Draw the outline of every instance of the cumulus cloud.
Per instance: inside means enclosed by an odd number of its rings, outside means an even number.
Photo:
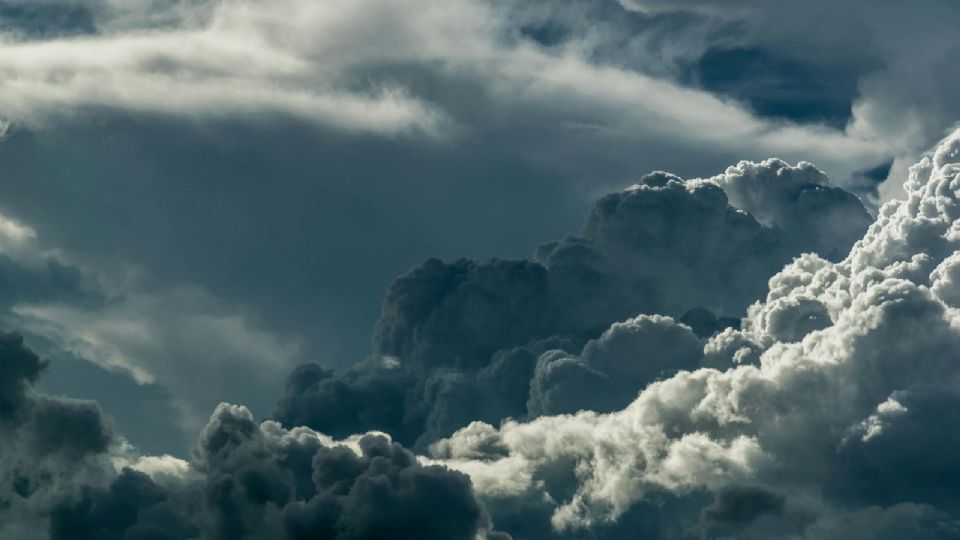
[[[0,429],[4,442],[0,458],[0,535],[11,538],[26,538],[43,527],[45,510],[55,499],[68,493],[72,486],[88,477],[97,478],[109,468],[109,463],[99,458],[108,450],[113,437],[111,429],[94,403],[37,394],[34,385],[48,364],[24,345],[20,334],[4,333],[0,337]]]
[[[191,462],[164,456],[139,456],[115,436],[95,404],[43,395],[33,388],[47,363],[23,344],[21,335],[0,335],[0,432],[4,437],[0,475],[0,534],[5,538],[160,538],[167,539],[316,538],[371,539],[391,536],[446,539],[510,538],[492,531],[489,515],[474,495],[469,477],[436,465],[421,465],[414,455],[382,434],[369,434],[339,441],[305,428],[285,430],[272,420],[258,425],[246,407],[220,404],[201,433]]]
[[[287,425],[306,425],[342,436],[370,429],[388,431],[404,443],[425,445],[476,419],[495,423],[503,419],[587,409],[609,411],[625,406],[645,384],[674,370],[697,368],[703,351],[697,332],[704,338],[737,322],[749,304],[763,295],[767,279],[798,253],[817,250],[836,260],[862,235],[871,219],[855,196],[831,185],[822,172],[805,162],[793,167],[777,159],[759,163],[743,162],[714,178],[685,180],[662,171],[646,175],[636,185],[598,200],[579,235],[539,246],[532,260],[429,260],[397,279],[389,289],[373,338],[373,359],[339,374],[310,366],[293,373],[275,416]],[[671,318],[643,317],[608,328],[612,323],[639,313],[664,314],[692,326],[679,325]],[[638,355],[632,347],[647,349]]]
[[[771,279],[767,299],[752,306],[741,330],[728,330],[712,338],[705,350],[726,357],[726,366],[685,371],[649,385],[623,411],[541,417],[529,422],[506,422],[499,428],[476,424],[433,446],[438,461],[469,472],[482,495],[498,501],[532,497],[553,501],[550,519],[555,531],[608,530],[637,509],[656,504],[703,534],[735,534],[739,537],[856,538],[950,538],[958,535],[955,494],[944,488],[958,469],[952,453],[952,422],[958,376],[956,351],[960,341],[955,310],[942,298],[952,298],[947,276],[957,249],[957,186],[960,181],[960,132],[953,134],[911,169],[906,200],[885,204],[877,220],[844,259],[833,263],[811,254],[800,257]],[[660,537],[685,537],[681,532]]]
[[[634,319],[614,324],[597,339],[589,341],[577,357],[561,351],[552,351],[540,357],[530,384],[530,399],[527,405],[530,415],[573,413],[582,410],[607,412],[625,407],[647,383],[680,370],[698,368],[703,352],[703,344],[690,328],[676,323],[669,317],[642,315]]]

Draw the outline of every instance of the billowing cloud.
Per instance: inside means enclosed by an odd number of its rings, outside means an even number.
[[[246,407],[220,404],[199,436],[193,460],[189,463],[169,456],[139,457],[116,438],[95,404],[43,395],[33,387],[47,364],[15,334],[0,335],[0,431],[4,438],[0,471],[0,534],[5,538],[38,538],[47,535],[53,540],[85,538],[239,539],[244,538],[306,538],[371,539],[391,536],[442,539],[506,538],[491,531],[490,517],[476,498],[468,476],[436,465],[421,465],[413,454],[383,435],[369,434],[340,442],[302,427],[287,432],[273,421],[257,424]]]
[[[429,260],[393,282],[373,336],[373,359],[339,374],[309,366],[292,374],[276,415],[285,425],[305,425],[340,436],[371,429],[387,431],[408,444],[427,444],[474,420],[496,421],[551,412],[574,412],[580,409],[611,410],[625,406],[646,383],[673,370],[697,368],[702,347],[696,333],[668,318],[641,318],[610,329],[603,337],[583,345],[616,321],[641,313],[662,314],[689,321],[704,337],[733,324],[766,289],[766,280],[797,254],[816,250],[838,259],[863,234],[870,219],[857,197],[830,185],[824,174],[808,163],[791,166],[777,159],[759,163],[743,162],[715,178],[686,180],[664,172],[650,173],[629,189],[603,197],[590,213],[580,235],[541,245],[532,260]],[[572,385],[607,388],[578,402]],[[622,342],[650,348],[646,354],[632,354]]]
[[[43,511],[58,497],[65,495],[73,485],[88,477],[97,478],[109,469],[109,463],[99,458],[106,453],[112,441],[112,432],[95,403],[48,396],[35,392],[34,385],[48,364],[24,345],[21,335],[6,332],[0,336],[0,433],[4,441],[0,454],[0,526],[0,535],[11,538],[26,538],[43,529],[44,519]]]
[[[876,222],[843,260],[833,263],[814,255],[802,255],[771,279],[767,299],[752,306],[741,330],[729,329],[713,337],[704,350],[727,360],[725,366],[684,371],[650,385],[623,411],[541,417],[529,422],[510,421],[497,428],[477,423],[434,445],[433,453],[442,462],[470,473],[483,496],[496,500],[539,498],[553,501],[550,520],[555,531],[594,529],[601,534],[646,506],[657,505],[699,534],[734,534],[738,537],[856,538],[952,538],[959,534],[955,495],[946,487],[960,466],[949,449],[955,444],[952,426],[959,374],[956,351],[960,341],[950,275],[956,265],[960,143],[960,131],[948,138],[911,170],[906,199],[884,205]],[[659,537],[685,537],[677,530]]]
[[[587,343],[578,357],[559,350],[549,352],[539,358],[530,387],[530,397],[527,406],[530,415],[573,413],[582,410],[606,412],[619,409],[631,402],[639,390],[653,380],[671,375],[676,371],[695,369],[699,367],[704,345],[689,327],[677,323],[668,317],[642,315],[634,319],[612,325],[602,336]]]

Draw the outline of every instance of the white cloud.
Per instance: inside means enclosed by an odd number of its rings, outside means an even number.
[[[526,423],[507,421],[499,429],[475,424],[432,447],[438,461],[473,475],[478,490],[490,497],[544,490],[543,472],[570,467],[575,483],[572,497],[558,500],[552,520],[557,529],[588,527],[613,521],[652,492],[665,489],[680,496],[700,490],[715,491],[727,485],[764,484],[823,514],[813,532],[837,519],[826,499],[838,473],[850,483],[875,481],[877,474],[893,476],[889,483],[901,491],[872,493],[908,504],[918,496],[935,505],[938,501],[919,471],[929,471],[935,479],[952,458],[936,450],[943,435],[940,400],[958,401],[960,318],[937,297],[953,298],[953,285],[942,278],[939,261],[953,260],[960,247],[960,130],[911,170],[907,200],[885,204],[876,222],[843,262],[832,264],[812,256],[800,258],[771,280],[770,296],[752,308],[741,332],[727,331],[706,348],[731,355],[737,348],[719,345],[736,334],[764,350],[755,363],[736,363],[731,356],[723,369],[698,369],[649,385],[627,409],[609,414],[591,413],[540,418]],[[769,329],[771,312],[813,301],[819,303],[826,321],[816,329],[804,328],[801,316],[787,343]],[[924,451],[898,481],[896,464],[912,458]]]

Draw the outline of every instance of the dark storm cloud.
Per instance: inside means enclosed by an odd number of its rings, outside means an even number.
[[[632,401],[640,389],[653,380],[671,375],[677,371],[695,369],[699,366],[703,351],[703,343],[688,327],[675,323],[670,317],[644,316],[615,324],[597,339],[589,341],[578,356],[572,356],[561,351],[555,351],[540,357],[530,384],[530,399],[527,405],[529,414],[534,417],[547,414],[563,414],[586,410],[605,412],[621,409]]]
[[[373,337],[373,359],[341,373],[307,366],[292,374],[275,416],[286,425],[303,425],[340,436],[372,429],[387,431],[403,442],[422,447],[475,419],[495,423],[503,419],[582,410],[610,411],[624,406],[650,381],[680,369],[695,369],[702,355],[702,343],[694,332],[668,318],[640,318],[614,327],[584,347],[585,341],[603,332],[612,323],[643,312],[686,317],[706,336],[733,324],[750,303],[761,296],[768,278],[799,252],[814,249],[834,258],[844,254],[865,229],[870,218],[855,196],[830,185],[823,173],[807,163],[792,167],[776,159],[760,163],[743,162],[712,179],[686,181],[661,171],[643,177],[637,185],[599,200],[579,235],[539,246],[533,260],[429,260],[397,279],[389,289]],[[634,347],[648,348],[646,354],[634,354]]]
[[[783,511],[785,504],[785,497],[773,493],[763,488],[744,486],[728,486],[717,493],[714,501],[703,510],[703,517],[708,520],[728,525],[739,526],[745,525],[766,514],[776,514]]]
[[[417,538],[448,539],[502,538],[489,530],[489,519],[482,505],[474,497],[468,476],[440,467],[419,465],[413,454],[381,436],[367,435],[354,441],[355,448],[329,445],[308,431],[283,432],[275,425],[258,426],[245,408],[225,405],[220,405],[199,438],[194,464],[196,475],[165,487],[144,474],[126,468],[105,488],[84,488],[78,496],[62,500],[51,512],[51,539],[84,538],[121,538],[288,539],[326,538],[337,539]]]
[[[6,274],[17,316],[56,345],[83,344],[83,355],[173,387],[193,413],[231,391],[259,403],[297,355],[291,344],[309,333],[308,352],[334,365],[363,355],[372,305],[391,276],[429,253],[470,259],[427,261],[393,283],[376,327],[373,358],[347,371],[307,366],[294,371],[277,412],[288,431],[237,406],[220,406],[209,421],[190,464],[161,458],[167,473],[128,455],[92,404],[40,395],[33,386],[42,366],[16,342],[0,396],[14,413],[3,461],[0,508],[11,536],[98,537],[260,538],[493,537],[491,519],[518,538],[884,538],[958,538],[951,448],[955,374],[957,286],[954,143],[917,168],[907,204],[887,207],[850,257],[842,261],[869,221],[861,203],[811,166],[744,162],[705,182],[656,173],[600,201],[580,234],[543,245],[530,260],[481,260],[486,255],[522,256],[539,239],[561,236],[578,208],[577,189],[596,193],[652,167],[699,177],[734,158],[822,158],[847,186],[873,196],[881,174],[896,179],[906,153],[939,132],[952,113],[954,8],[932,2],[887,10],[855,1],[823,16],[821,3],[631,2],[645,11],[625,12],[615,2],[545,3],[534,8],[468,1],[323,3],[287,0],[273,6],[237,0],[154,26],[148,9],[131,8],[133,24],[99,12],[96,23],[121,29],[81,40],[44,39],[67,32],[70,21],[20,19],[37,43],[0,42],[0,124],[3,209],[34,224],[42,237],[97,268],[141,265],[152,278],[99,311],[28,303],[78,304],[76,272],[33,264],[25,275],[16,256]],[[427,464],[380,435],[366,434],[337,445],[299,424],[339,437],[379,429],[423,450],[464,474]],[[886,172],[864,168],[896,155]],[[789,120],[833,125],[800,128]]]
[[[27,530],[42,527],[44,509],[53,499],[66,493],[77,480],[89,474],[100,475],[104,464],[98,458],[107,450],[113,436],[96,403],[48,396],[36,393],[34,385],[48,364],[24,345],[22,336],[15,333],[1,333],[0,338],[0,434],[4,441],[0,456],[0,536],[13,538],[28,538]]]
[[[258,426],[247,408],[223,404],[218,407],[199,437],[193,460],[188,466],[168,456],[164,458],[175,467],[158,467],[126,455],[95,404],[40,394],[33,387],[47,365],[16,333],[0,335],[0,430],[6,442],[0,452],[0,536],[11,539],[48,537],[54,540],[107,539],[214,539],[313,538],[372,539],[390,537],[469,540],[506,537],[490,531],[490,520],[483,506],[474,496],[468,476],[439,466],[421,466],[412,453],[381,435],[365,435],[340,444],[302,427],[288,432],[272,421]],[[122,462],[149,472],[126,467],[116,471]]]

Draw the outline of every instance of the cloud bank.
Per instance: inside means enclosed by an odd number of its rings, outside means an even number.
[[[34,390],[45,363],[14,335],[5,336],[0,354],[3,427],[14,444],[5,448],[3,523],[10,536],[45,529],[53,539],[84,533],[111,538],[378,538],[396,531],[422,538],[720,538],[954,538],[960,533],[953,483],[960,466],[951,453],[958,378],[956,355],[960,339],[956,285],[960,269],[960,131],[945,140],[911,169],[906,200],[890,202],[844,256],[786,255],[788,262],[767,283],[766,297],[756,302],[733,288],[714,298],[749,305],[738,329],[704,309],[687,309],[690,291],[675,297],[631,297],[667,314],[643,314],[610,324],[606,331],[540,335],[542,321],[517,330],[513,311],[544,315],[541,280],[552,276],[553,266],[533,261],[431,261],[398,281],[389,294],[369,365],[340,374],[305,366],[291,378],[289,391],[326,396],[316,404],[355,407],[355,416],[371,423],[398,410],[386,400],[377,406],[368,399],[419,386],[423,394],[402,397],[416,411],[420,395],[446,402],[425,416],[455,428],[456,407],[467,403],[457,389],[490,387],[520,396],[514,369],[528,370],[524,413],[495,425],[478,416],[448,436],[414,441],[427,451],[418,457],[391,439],[391,430],[406,438],[404,417],[382,431],[342,436],[268,420],[258,424],[244,406],[220,404],[201,433],[191,460],[139,455],[119,440],[94,404],[47,396]],[[615,241],[655,251],[649,232],[673,230],[654,211],[657,203],[720,219],[748,242],[761,242],[752,257],[780,255],[768,242],[844,242],[853,234],[820,235],[809,225],[791,233],[792,220],[834,216],[832,204],[848,205],[855,200],[819,181],[815,168],[772,161],[740,164],[715,178],[684,181],[665,173],[650,174],[636,186],[602,200],[580,235],[543,249],[552,254],[561,246],[595,263]],[[655,274],[638,263],[636,276],[667,281],[683,273]],[[740,182],[751,186],[754,199],[741,199]],[[462,347],[436,340],[442,335],[456,336]],[[371,431],[344,424],[328,431]],[[757,218],[731,204],[747,207],[756,203]],[[638,261],[636,252],[622,250],[623,258]],[[623,217],[645,216],[638,226]]]

